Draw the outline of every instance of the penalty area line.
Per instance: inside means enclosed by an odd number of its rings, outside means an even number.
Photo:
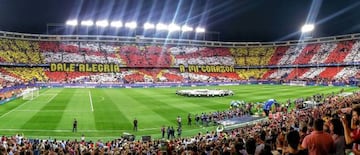
[[[89,96],[91,109],[92,113],[94,111],[92,98],[90,89],[89,91]]]

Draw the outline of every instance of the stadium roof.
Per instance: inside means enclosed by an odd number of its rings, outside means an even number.
[[[59,1],[55,0],[1,0],[0,11],[0,30],[7,31],[31,33],[46,33],[47,24],[52,23],[64,23],[70,19],[86,20],[87,19],[98,20],[107,19],[111,20],[134,21],[141,23],[149,22],[158,23],[172,23],[185,24],[205,27],[207,32],[219,32],[221,41],[270,41],[293,40],[299,39],[301,26],[306,23],[315,23],[315,30],[312,37],[322,37],[360,32],[360,0],[258,0],[63,0]]]

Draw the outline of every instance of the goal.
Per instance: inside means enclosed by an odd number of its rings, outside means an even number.
[[[32,100],[38,96],[39,96],[39,89],[37,88],[28,88],[24,90],[23,89],[22,96],[23,100]]]
[[[292,86],[306,86],[306,81],[300,81],[296,80],[294,81],[290,81],[289,85]]]

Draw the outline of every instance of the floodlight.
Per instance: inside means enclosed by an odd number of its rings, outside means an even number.
[[[185,25],[183,25],[181,29],[184,33],[185,32],[193,31],[193,28],[189,26]]]
[[[137,27],[137,23],[135,22],[127,22],[129,23],[125,23],[125,27],[132,29],[136,28]]]
[[[156,25],[156,29],[159,30],[168,30],[168,25],[162,24],[163,23],[159,23]]]
[[[96,22],[96,26],[103,27],[107,27],[109,24],[107,20],[101,20]]]
[[[315,27],[314,26],[313,24],[304,24],[306,25],[302,26],[301,31],[304,33],[313,31]]]
[[[120,21],[112,21],[110,25],[112,27],[119,28],[123,26],[122,22]]]
[[[155,25],[151,23],[145,23],[144,25],[144,29],[154,29],[155,27]]]
[[[84,26],[92,26],[94,24],[92,20],[83,20],[85,21],[81,21],[81,25]]]
[[[77,20],[68,20],[66,23],[66,25],[71,26],[77,26],[78,22]]]
[[[195,33],[204,33],[205,32],[205,28],[197,27],[195,31],[197,32]]]
[[[168,27],[169,31],[173,32],[174,31],[180,31],[181,30],[180,26],[179,26],[175,24],[170,24]]]

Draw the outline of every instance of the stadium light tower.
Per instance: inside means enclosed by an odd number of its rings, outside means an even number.
[[[160,23],[159,22],[156,26],[156,30],[168,30],[168,25]]]
[[[101,27],[107,27],[109,24],[107,20],[101,20],[96,22],[96,26]]]
[[[169,25],[168,28],[169,32],[171,32],[180,31],[181,29],[181,27],[176,24],[173,23]]]
[[[94,24],[92,20],[83,20],[85,21],[81,21],[81,25],[83,26],[87,26],[87,27],[95,25]]]
[[[199,27],[198,26],[195,30],[196,33],[205,33],[205,28]]]
[[[78,25],[78,21],[76,20],[68,20],[66,23],[67,26],[77,26]]]
[[[181,31],[184,32],[189,32],[193,31],[193,28],[189,26],[185,25],[184,25],[181,27]]]
[[[146,30],[150,29],[154,29],[155,27],[155,25],[151,23],[145,23],[144,26],[145,31]]]
[[[132,29],[138,28],[137,27],[137,23],[135,22],[127,22],[126,24],[125,22],[125,27]]]
[[[303,25],[301,29],[302,33],[306,33],[311,32],[313,31],[315,27],[314,24],[306,24],[304,25]]]
[[[112,21],[110,25],[110,26],[115,28],[119,28],[123,26],[123,23],[120,21]]]

